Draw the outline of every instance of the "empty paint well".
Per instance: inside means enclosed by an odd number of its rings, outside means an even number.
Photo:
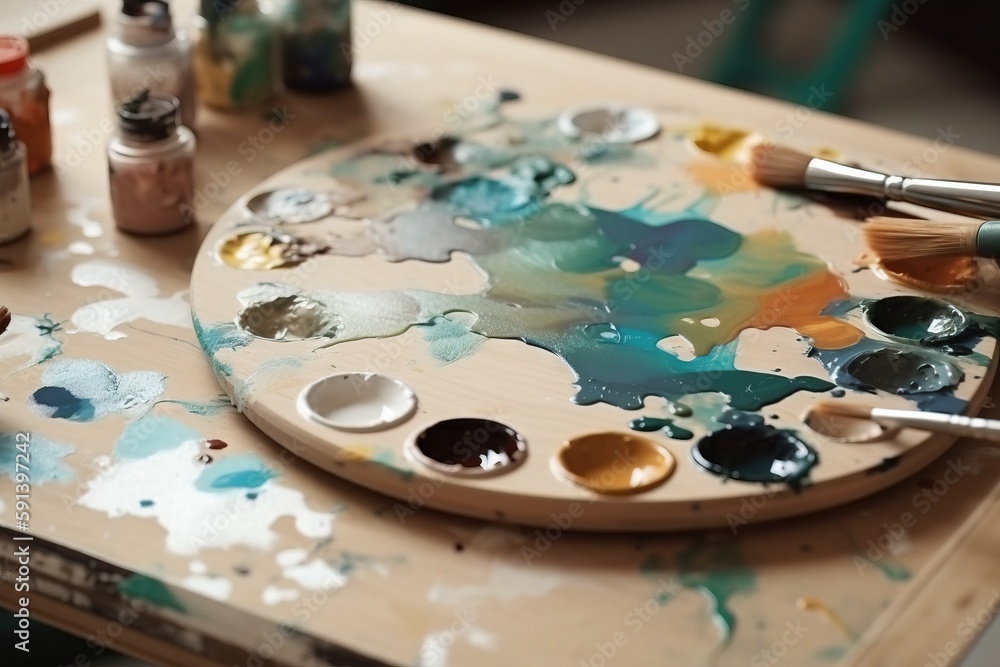
[[[257,337],[279,341],[301,340],[326,336],[332,337],[339,328],[339,323],[334,315],[328,311],[324,304],[299,295],[277,297],[272,299],[251,304],[239,312],[235,322],[241,328]]]
[[[298,411],[307,418],[333,428],[348,431],[374,431],[388,428],[400,423],[411,417],[417,407],[417,400],[413,390],[401,381],[375,373],[361,373],[355,372],[338,374],[325,377],[311,384],[300,393],[297,402]]]
[[[231,235],[222,239],[216,249],[217,258],[223,263],[233,268],[248,270],[267,270],[295,266],[303,261],[304,256],[296,256],[291,251],[295,240],[290,236],[270,231],[248,231]]]
[[[940,300],[923,297],[905,295],[888,297],[871,302],[865,306],[865,315],[872,326],[889,337],[907,342],[938,343],[957,337],[967,328],[969,321],[961,310]]]
[[[674,457],[663,447],[649,439],[631,434],[606,432],[584,435],[565,442],[553,459],[554,469],[562,476],[574,483],[595,492],[605,494],[632,494],[648,490],[664,482],[674,471],[676,464]]]
[[[838,441],[848,443],[860,443],[871,442],[883,439],[896,430],[886,428],[881,424],[872,420],[857,417],[841,415],[822,414],[817,411],[809,410],[803,419],[804,423],[815,432]]]
[[[246,205],[249,212],[255,217],[266,221],[297,224],[315,221],[330,215],[334,209],[330,197],[307,188],[290,188],[263,192],[250,199]]]
[[[643,109],[610,105],[600,105],[567,111],[558,118],[559,130],[568,136],[585,140],[599,139],[609,143],[637,143],[655,136],[660,130],[659,121],[653,113]]]
[[[517,431],[501,423],[485,419],[459,418],[438,422],[418,434],[407,443],[407,453],[417,462],[445,474],[460,476],[486,476],[508,472],[521,463],[527,456],[527,443]]]

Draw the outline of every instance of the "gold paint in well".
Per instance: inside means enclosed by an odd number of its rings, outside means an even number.
[[[290,256],[292,238],[264,231],[254,231],[235,234],[224,239],[219,244],[217,253],[220,260],[230,267],[248,270],[266,270],[294,266],[300,263],[305,258]]]
[[[606,494],[629,494],[643,492],[661,484],[672,474],[676,466],[675,458],[663,447],[649,439],[637,435],[610,432],[583,435],[566,441],[556,454],[554,460],[556,470],[563,476],[576,484],[595,492]]]

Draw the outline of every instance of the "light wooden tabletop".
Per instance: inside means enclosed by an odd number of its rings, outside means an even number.
[[[1000,485],[1000,462],[993,449],[963,440],[922,472],[872,497],[810,516],[768,524],[755,523],[753,505],[730,530],[660,535],[568,535],[555,522],[546,531],[491,525],[420,509],[400,513],[394,502],[323,473],[276,445],[225,403],[186,315],[186,289],[196,252],[212,221],[257,182],[311,154],[383,131],[418,137],[443,133],[481,96],[509,86],[524,96],[511,113],[542,116],[589,101],[616,100],[648,108],[679,127],[703,118],[772,134],[791,127],[793,144],[833,148],[846,157],[881,155],[889,165],[903,165],[936,149],[933,172],[944,177],[1000,181],[1000,160],[763,98],[394,5],[361,1],[355,7],[356,88],[330,97],[285,96],[274,104],[288,122],[274,132],[273,113],[226,114],[201,108],[198,129],[199,227],[175,236],[148,240],[116,233],[110,217],[105,152],[111,113],[100,30],[36,54],[52,91],[57,170],[32,180],[35,232],[24,242],[0,248],[0,299],[17,317],[0,340],[0,433],[0,458],[8,475],[13,468],[17,432],[31,434],[30,528],[17,530],[14,480],[0,478],[0,551],[5,557],[0,603],[12,609],[28,594],[31,615],[92,639],[93,656],[108,647],[169,665],[211,664],[606,665],[891,665],[954,664],[1000,604]],[[46,418],[29,408],[30,396],[65,365],[93,359],[97,380],[109,382],[108,408],[88,422]],[[220,457],[254,456],[277,475],[256,494],[195,490],[202,454]],[[113,453],[145,410],[184,443],[163,466]],[[80,309],[118,298],[149,315],[117,324],[109,337],[81,326]],[[163,375],[161,396],[124,396],[138,371]],[[15,591],[18,547],[30,544],[30,593]],[[173,2],[177,16],[191,16],[193,1]],[[214,439],[229,443],[225,450],[211,450],[198,442]]]

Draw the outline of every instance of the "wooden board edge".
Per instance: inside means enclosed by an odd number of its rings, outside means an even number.
[[[1000,562],[995,557],[1000,549],[1000,487],[999,482],[959,529],[935,554],[916,577],[878,617],[861,639],[839,664],[843,667],[877,667],[934,664],[940,667],[958,666],[986,627],[979,627],[969,636],[962,630],[966,620],[988,609],[991,621],[997,612],[997,592],[1000,588]],[[943,607],[950,611],[941,614]]]

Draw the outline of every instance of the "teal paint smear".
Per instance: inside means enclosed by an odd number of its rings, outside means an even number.
[[[213,369],[217,376],[229,377],[233,371],[230,364],[219,361],[216,355],[222,349],[234,350],[248,346],[253,342],[253,335],[240,329],[232,322],[219,323],[203,326],[197,316],[193,316],[193,323],[196,335],[202,348],[208,356]]]
[[[162,582],[139,574],[133,574],[121,581],[118,585],[119,592],[126,596],[148,602],[156,606],[171,609],[183,613],[187,612],[185,608]]]
[[[95,416],[95,407],[89,399],[77,397],[64,388],[46,386],[37,390],[31,395],[31,399],[35,404],[44,408],[51,408],[47,415],[51,418],[59,418],[71,421],[88,422],[93,420]]]
[[[75,452],[74,446],[53,441],[31,433],[26,441],[22,432],[20,439],[16,432],[0,432],[0,472],[15,480],[18,472],[27,472],[32,483],[40,485],[52,482],[63,483],[70,481],[74,478],[74,471],[61,460]],[[27,462],[23,456],[18,460],[18,455],[26,453],[18,449],[17,444],[27,443]],[[17,466],[18,461],[23,467],[19,470]]]
[[[631,429],[643,432],[649,432],[660,431],[672,439],[681,440],[688,440],[692,439],[694,435],[691,431],[676,424],[673,419],[663,419],[647,417],[643,417],[630,421],[628,425]]]
[[[831,646],[821,650],[816,653],[817,658],[830,662],[838,662],[850,650],[851,646]]]
[[[150,507],[154,505],[154,501],[149,499],[144,499],[140,500],[140,506],[143,507]]]
[[[50,344],[43,352],[42,356],[39,359],[39,363],[45,362],[62,353],[62,342],[55,337],[55,332],[61,330],[61,323],[57,323],[52,320],[49,313],[36,319],[35,323],[35,327],[38,331],[40,336],[49,340]]]
[[[734,595],[753,592],[756,588],[756,574],[745,566],[738,551],[732,546],[697,543],[677,555],[676,560],[677,579],[683,588],[700,592],[709,602],[711,616],[720,633],[720,646],[728,646],[737,628],[737,618],[727,604]],[[640,572],[649,577],[659,577],[671,569],[660,555],[650,555],[640,567]],[[659,602],[669,602],[668,596]]]
[[[660,227],[684,220],[699,219],[708,219],[719,202],[719,197],[706,193],[684,208],[678,211],[662,211],[650,206],[660,194],[659,190],[654,190],[651,194],[643,198],[628,208],[621,211],[621,215],[654,227]],[[666,202],[660,201],[661,205]]]
[[[129,424],[117,441],[115,447],[115,455],[120,458],[127,459],[145,458],[162,451],[171,450],[187,442],[204,440],[203,436],[195,430],[173,419],[159,415],[149,414]]]
[[[390,472],[396,475],[405,481],[411,480],[416,473],[412,470],[400,467],[395,461],[395,455],[393,451],[389,450],[380,450],[368,459],[369,462]]]
[[[421,326],[421,331],[425,340],[428,344],[428,353],[443,364],[448,364],[473,355],[485,341],[485,337],[470,331],[469,325],[460,321],[445,317],[434,317],[429,325]]]
[[[175,404],[180,406],[191,414],[201,416],[212,416],[226,412],[236,408],[227,396],[219,396],[221,397],[207,401],[191,401],[168,399],[157,401],[156,405],[163,404]]]
[[[209,492],[221,492],[233,489],[257,489],[276,476],[275,472],[267,468],[261,460],[254,454],[242,454],[219,459],[204,468],[195,481],[195,485],[199,490]]]

